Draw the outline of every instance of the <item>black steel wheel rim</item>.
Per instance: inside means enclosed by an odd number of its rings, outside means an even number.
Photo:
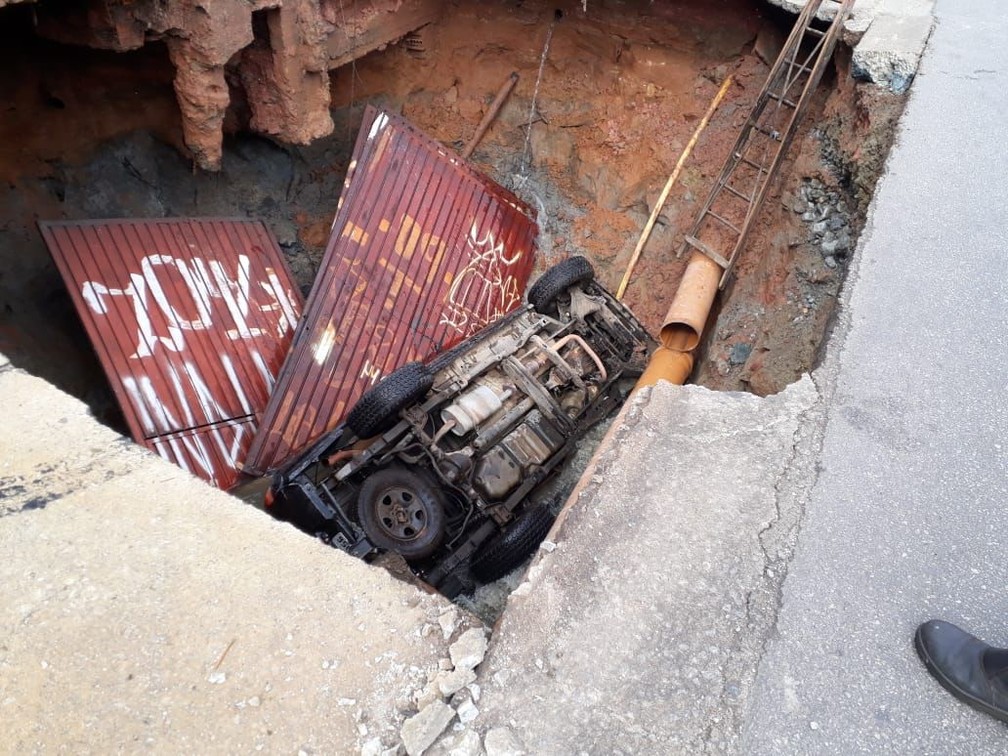
[[[388,537],[403,543],[409,543],[422,536],[428,524],[428,514],[419,496],[409,486],[390,486],[382,491],[374,505],[377,522]]]

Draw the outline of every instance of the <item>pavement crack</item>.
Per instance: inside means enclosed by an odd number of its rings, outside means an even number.
[[[758,678],[760,666],[770,639],[774,636],[783,602],[783,586],[804,517],[805,507],[819,474],[815,463],[822,445],[825,410],[822,392],[817,390],[815,398],[795,416],[787,415],[761,425],[757,431],[763,433],[777,429],[783,424],[794,424],[794,431],[781,445],[781,460],[775,472],[770,496],[773,500],[769,519],[756,533],[762,567],[758,576],[743,596],[743,619],[727,652],[727,661],[723,670],[722,689],[703,737],[703,751],[710,753],[736,750],[749,707],[750,696]]]

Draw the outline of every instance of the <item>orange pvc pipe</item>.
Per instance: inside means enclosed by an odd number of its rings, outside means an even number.
[[[634,387],[634,391],[645,386],[652,386],[661,380],[665,380],[676,385],[684,385],[692,370],[694,361],[692,354],[659,346],[653,354],[645,370]]]
[[[723,272],[722,268],[707,256],[695,251],[690,258],[682,279],[667,313],[658,339],[665,348],[682,352],[689,352],[697,347],[714,301]]]

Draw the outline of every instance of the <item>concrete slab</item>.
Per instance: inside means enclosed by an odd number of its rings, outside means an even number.
[[[763,399],[747,394],[717,394],[702,388],[661,385],[638,396],[609,447],[588,473],[590,483],[569,513],[553,551],[542,555],[511,599],[482,669],[481,727],[510,724],[530,753],[673,753],[699,748],[705,741],[729,746],[735,737],[735,714],[745,702],[765,636],[772,626],[780,578],[800,509],[788,476],[801,467],[795,445],[804,447],[802,417],[814,407],[818,393],[807,377],[778,396]]]
[[[1004,543],[1008,527],[1008,372],[1008,283],[1002,274],[1008,237],[1004,216],[1008,187],[993,178],[1008,170],[1008,158],[999,127],[1008,112],[1008,54],[1002,41],[1008,33],[1008,10],[994,0],[938,1],[938,22],[902,119],[900,133],[879,186],[850,276],[842,339],[831,344],[824,381],[833,384],[818,480],[811,494],[799,544],[785,584],[776,635],[762,662],[741,746],[745,753],[1005,753],[1005,726],[957,701],[931,679],[914,653],[911,638],[917,624],[934,616],[952,621],[995,644],[1008,646],[1008,562]]]
[[[855,76],[887,88],[896,93],[903,93],[910,85],[934,23],[934,0],[856,0],[850,18],[844,24],[843,41],[854,49],[853,68]],[[808,0],[766,0],[771,4],[798,15],[807,4]],[[839,4],[835,2],[824,2],[816,16],[819,20],[828,21],[835,17]]]
[[[882,4],[890,0],[856,0],[850,17],[844,25],[844,40],[853,47],[868,28]],[[805,8],[809,0],[766,0],[767,3],[797,15]],[[816,15],[817,19],[821,21],[832,21],[840,7],[840,3],[833,0],[825,0]],[[922,0],[908,0],[909,3],[919,2]]]
[[[855,78],[867,80],[885,87],[896,93],[903,93],[908,89],[917,71],[923,52],[934,26],[934,18],[930,15],[895,15],[886,13],[877,15],[855,49],[852,58],[852,72]]]
[[[330,548],[208,486],[95,422],[81,403],[17,369],[0,369],[0,389],[7,411],[0,432],[0,672],[0,720],[4,721],[3,749],[15,752],[69,751],[107,753],[118,751],[348,753],[367,742],[391,745],[398,741],[397,726],[413,706],[409,695],[435,674],[448,651],[437,617],[450,605]],[[472,623],[463,615],[456,634]]]

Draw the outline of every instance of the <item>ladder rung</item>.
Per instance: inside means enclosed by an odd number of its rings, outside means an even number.
[[[782,103],[783,104],[788,107],[795,108],[798,106],[795,103],[785,97],[772,92],[768,93],[769,98]]]
[[[798,70],[807,73],[811,73],[812,69],[802,64],[798,64],[796,60],[792,59],[787,59],[786,64],[790,70]]]
[[[771,131],[763,127],[758,125],[754,125],[753,129],[773,140],[779,142],[781,141],[780,132],[775,130]]]
[[[824,37],[826,33],[810,26],[805,28],[804,32],[820,38]]]
[[[717,213],[712,210],[708,209],[707,214],[711,216],[721,223],[727,227],[731,229],[737,234],[741,234],[741,231],[736,226],[726,219]]]
[[[736,159],[745,164],[753,168],[762,173],[768,171],[765,167],[752,161],[745,157],[739,152],[735,152],[734,155]]]
[[[730,185],[726,183],[722,185],[727,191],[741,199],[751,203],[753,199],[752,195],[747,195],[739,191]]]
[[[729,268],[729,261],[713,250],[703,242],[692,236],[688,235],[683,239],[688,245],[693,247],[708,257],[724,269]]]

